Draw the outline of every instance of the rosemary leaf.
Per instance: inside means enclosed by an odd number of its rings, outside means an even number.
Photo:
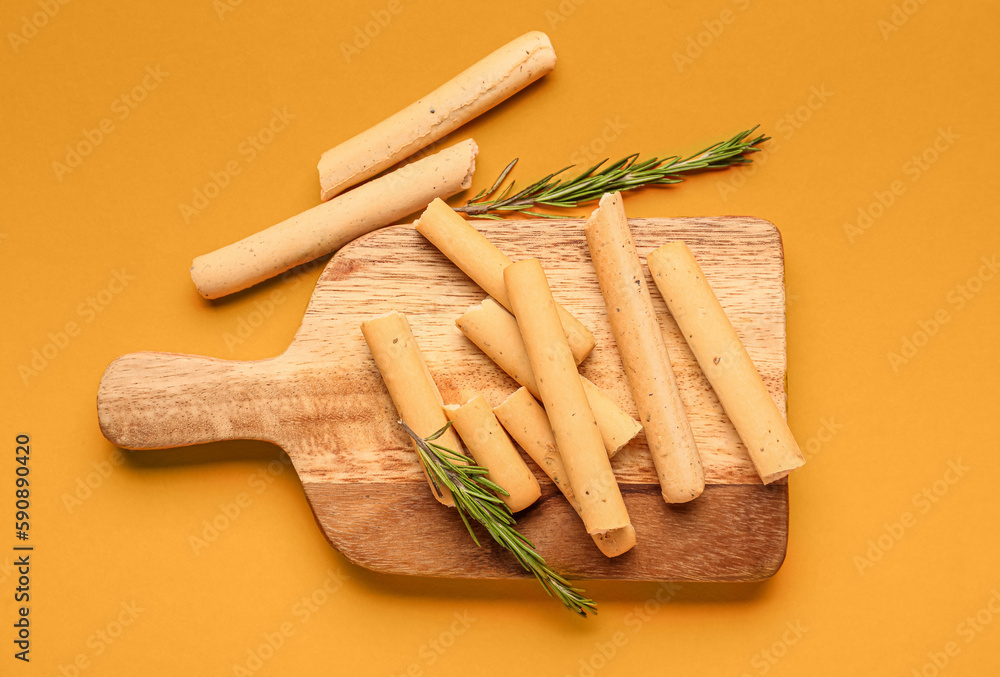
[[[535,576],[549,595],[557,598],[570,610],[585,618],[588,613],[597,614],[596,603],[586,597],[583,590],[572,586],[565,578],[550,568],[535,549],[534,545],[515,528],[516,522],[508,507],[492,491],[507,495],[506,491],[484,477],[487,470],[481,466],[470,463],[468,457],[433,442],[449,428],[450,422],[426,438],[419,437],[404,421],[398,421],[404,430],[414,441],[418,448],[418,457],[437,488],[439,482],[451,491],[455,507],[476,545],[480,545],[468,518],[480,523],[499,545],[511,552],[523,568]]]
[[[565,180],[556,178],[574,166],[570,165],[550,174],[513,194],[513,180],[495,197],[516,164],[517,158],[508,164],[491,187],[483,190],[463,206],[457,207],[456,211],[478,218],[498,219],[502,213],[515,212],[530,216],[549,218],[564,218],[559,214],[551,214],[534,211],[539,207],[572,208],[597,200],[606,192],[637,190],[645,186],[670,185],[683,182],[684,174],[722,169],[752,162],[751,154],[760,150],[759,145],[770,139],[763,134],[750,138],[757,126],[724,140],[688,157],[674,156],[660,159],[656,157],[640,162],[637,152],[606,166],[607,158],[573,178]]]

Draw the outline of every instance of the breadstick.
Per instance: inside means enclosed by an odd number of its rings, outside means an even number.
[[[750,457],[763,482],[767,484],[787,475],[790,471],[804,464],[805,460],[782,414],[769,393],[740,339],[691,252],[683,242],[673,242],[662,246],[648,255],[647,262],[654,280],[697,360],[717,395],[723,407],[746,446]]]
[[[528,259],[509,265],[504,271],[505,284],[529,357],[544,407],[546,411],[572,487],[580,503],[582,517],[589,534],[602,533],[629,526],[630,520],[568,344],[542,267],[536,259]]]
[[[509,496],[499,496],[513,513],[523,510],[535,502],[540,496],[540,487],[533,473],[527,466],[501,426],[486,400],[481,395],[473,398],[463,405],[444,405],[446,414],[478,465],[488,468],[487,478],[507,491]]]
[[[400,417],[414,432],[423,437],[429,436],[448,423],[440,393],[428,370],[405,316],[397,312],[391,312],[385,315],[364,321],[361,325],[362,332]],[[450,428],[436,442],[459,453],[465,453],[456,433]],[[448,489],[442,485],[440,495],[427,476],[436,499],[448,506],[455,505]]]
[[[693,434],[677,389],[676,381],[645,278],[626,218],[620,193],[605,194],[585,226],[585,233],[617,346],[658,476],[664,500],[668,503],[684,503],[702,494],[705,485],[703,468]]]
[[[511,306],[504,283],[503,271],[512,261],[498,249],[483,235],[442,200],[436,199],[430,203],[415,224],[416,229],[460,269],[506,309],[510,312]],[[556,303],[559,317],[577,364],[581,363],[590,353],[595,345],[593,334],[578,320]]]
[[[565,467],[557,449],[554,436],[545,410],[523,386],[493,410],[505,429],[561,491],[575,511],[582,515],[580,505],[566,476]],[[635,530],[629,525],[621,529],[610,531],[605,534],[592,534],[595,543],[606,556],[613,557],[623,553],[635,545]]]
[[[392,223],[420,209],[433,199],[452,195],[470,186],[478,149],[473,139],[468,139],[349,191],[333,201],[319,205],[235,243],[194,259],[190,272],[200,294],[206,298],[214,299],[245,289],[294,267],[334,251],[357,237]]]
[[[539,394],[525,347],[515,318],[491,298],[487,298],[479,305],[472,308],[456,320],[457,327],[504,371],[537,398]],[[636,436],[641,429],[641,425],[619,407],[616,402],[590,381],[581,376],[587,397],[601,433],[609,457],[613,457],[618,450]]]
[[[318,164],[321,187],[321,199],[325,201],[346,189],[386,169],[432,143],[511,96],[552,70],[557,59],[547,35],[537,31],[528,33],[503,46],[423,98],[371,128],[325,152]]]
[[[596,385],[585,377],[581,376],[581,381],[584,387],[584,391],[599,428],[609,458],[613,457],[620,449],[637,435],[642,429],[641,424],[622,410],[612,398]]]

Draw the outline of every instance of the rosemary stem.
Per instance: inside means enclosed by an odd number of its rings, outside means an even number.
[[[452,450],[434,443],[450,426],[450,422],[426,438],[420,437],[401,419],[400,424],[417,446],[419,459],[438,489],[442,484],[451,492],[455,507],[474,542],[479,546],[479,541],[468,518],[482,525],[497,544],[512,553],[522,567],[538,579],[550,596],[555,596],[570,610],[584,617],[597,613],[596,604],[584,595],[582,590],[569,584],[566,579],[554,571],[536,551],[533,544],[515,528],[515,519],[507,506],[493,491],[506,495],[505,491],[485,477],[487,469],[474,463]]]
[[[725,141],[719,142],[689,157],[672,156],[661,159],[656,157],[640,162],[638,154],[630,155],[606,166],[607,158],[573,178],[565,180],[556,178],[574,165],[550,174],[515,193],[513,180],[501,191],[504,183],[517,162],[516,158],[508,164],[490,188],[482,191],[456,211],[478,218],[500,218],[500,214],[512,212],[548,218],[558,218],[562,215],[535,211],[538,207],[573,208],[598,199],[606,192],[635,190],[650,185],[670,185],[682,182],[687,174],[703,171],[711,171],[752,162],[751,154],[760,150],[759,145],[770,139],[762,134],[751,138],[756,126]]]

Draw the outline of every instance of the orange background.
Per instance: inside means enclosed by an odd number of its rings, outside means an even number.
[[[1000,669],[1000,593],[997,400],[1000,279],[980,261],[1000,254],[996,191],[997,6],[990,2],[769,2],[716,0],[706,3],[515,2],[473,9],[464,2],[389,2],[226,2],[114,3],[101,1],[9,0],[1,12],[0,240],[5,310],[0,468],[0,674],[230,674],[283,625],[294,632],[251,674],[489,674],[646,674],[763,675],[920,674],[983,675]],[[117,457],[98,429],[93,398],[104,367],[120,353],[150,349],[252,360],[280,353],[296,330],[318,271],[285,288],[285,300],[243,344],[225,342],[261,295],[252,292],[213,306],[197,296],[187,272],[191,259],[316,204],[319,153],[414,100],[509,39],[533,28],[549,32],[560,60],[554,74],[462,130],[481,145],[474,191],[486,185],[516,155],[522,181],[568,163],[611,155],[688,153],[757,123],[774,138],[758,167],[696,177],[681,186],[627,197],[630,216],[750,214],[772,220],[783,232],[787,265],[790,423],[811,461],[792,478],[791,533],[786,563],[776,577],[762,584],[683,585],[657,606],[657,585],[591,581],[585,587],[600,603],[600,617],[582,623],[544,597],[533,582],[470,582],[381,576],[357,569],[327,545],[280,450],[264,443],[233,443]],[[30,667],[11,658],[14,436],[24,430],[33,436],[33,647]],[[234,160],[241,171],[186,223],[179,207]],[[58,176],[52,165],[107,117],[109,130],[79,166]],[[267,124],[276,108],[295,117],[251,158],[240,144]],[[242,511],[214,542],[196,552],[190,541],[228,504]],[[18,373],[69,321],[78,329],[37,374]],[[391,19],[349,60],[342,50],[374,17]],[[340,577],[321,606],[301,606],[332,572]],[[24,26],[45,6],[59,10],[35,32]],[[119,96],[147,86],[133,108]],[[68,669],[81,653],[88,668]]]

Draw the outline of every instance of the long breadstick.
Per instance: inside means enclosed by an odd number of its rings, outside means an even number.
[[[361,325],[362,332],[384,381],[400,418],[420,436],[427,437],[448,423],[440,393],[428,370],[405,316],[397,312],[391,312],[385,315],[364,321]],[[463,449],[456,433],[450,427],[436,442],[459,453],[463,453]],[[427,477],[436,498],[445,505],[455,505],[448,489],[442,485],[440,495]]]
[[[552,70],[556,60],[555,53],[547,36],[540,32],[530,32],[505,45],[426,96],[371,128],[324,153],[318,165],[321,187],[321,199],[325,201],[346,189],[388,168],[442,137],[501,102]]]
[[[523,386],[493,410],[505,429],[561,491],[575,511],[582,516],[581,507],[566,476],[565,466],[556,446],[555,439],[545,410]],[[604,534],[590,534],[598,547],[609,558],[623,553],[635,545],[636,538],[633,526],[629,525],[621,529],[610,531]]]
[[[356,188],[331,201],[317,206],[235,243],[194,259],[190,273],[201,296],[214,299],[245,289],[294,267],[334,251],[357,237],[392,223],[420,209],[433,199],[452,195],[470,186],[478,149],[473,139],[468,139]]]
[[[744,346],[688,247],[682,242],[671,242],[648,254],[647,262],[655,282],[703,371],[744,443],[763,482],[767,484],[786,475],[806,462],[784,417],[771,397]]]
[[[515,318],[491,298],[487,298],[479,305],[473,307],[456,320],[456,326],[504,371],[537,398],[539,394],[526,349]],[[617,403],[592,382],[581,376],[587,397],[603,439],[609,457],[613,457],[615,453],[637,435],[642,428],[638,422],[620,408]]]
[[[449,259],[507,310],[512,309],[504,283],[503,271],[512,261],[475,228],[446,204],[443,200],[437,199],[430,203],[415,224],[416,229]],[[577,364],[581,363],[594,348],[595,342],[593,335],[584,325],[561,306],[556,303],[558,315]]]
[[[642,268],[627,221],[620,194],[605,194],[585,226],[585,233],[615,340],[646,437],[659,480],[663,497],[668,504],[691,501],[702,493],[705,485],[703,468],[692,430],[678,392],[675,377]]]
[[[540,485],[513,445],[485,399],[480,395],[470,399],[465,405],[444,405],[446,414],[478,465],[488,468],[487,478],[508,492],[508,496],[499,496],[513,513],[523,510],[535,502],[540,496]]]
[[[604,533],[629,526],[630,520],[568,344],[542,267],[536,259],[527,259],[508,266],[504,271],[506,289],[526,347],[544,407],[546,411],[572,487],[580,503],[582,516],[588,533]]]

